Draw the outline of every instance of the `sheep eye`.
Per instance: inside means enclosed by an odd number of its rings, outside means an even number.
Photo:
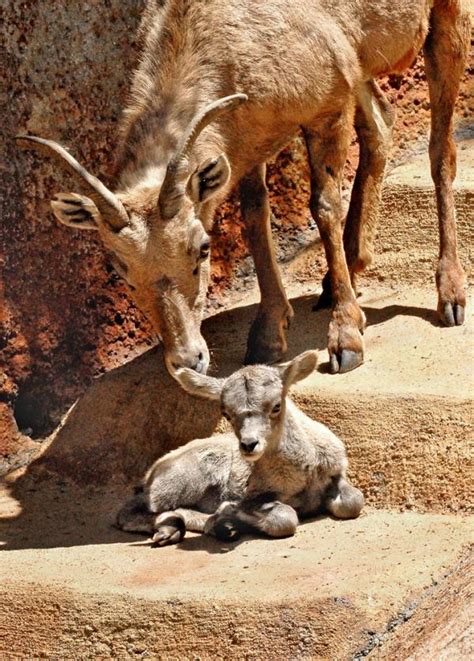
[[[277,403],[273,408],[272,410],[272,414],[277,415],[281,410],[281,403]]]
[[[126,278],[127,273],[128,269],[127,265],[121,260],[118,257],[115,256],[111,257],[111,262],[113,266],[116,271],[121,277]]]
[[[210,251],[210,243],[211,242],[207,241],[201,245],[199,255],[199,259],[202,260],[206,259],[209,255]]]
[[[230,415],[224,410],[222,410],[222,415],[226,420],[230,420]]]

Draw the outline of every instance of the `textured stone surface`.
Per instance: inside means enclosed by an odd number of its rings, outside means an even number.
[[[374,661],[389,661],[394,658],[424,661],[435,654],[437,659],[467,659],[471,657],[474,647],[474,600],[473,596],[474,574],[474,555],[471,550],[447,577],[439,582],[435,580],[431,589],[403,615],[389,624],[387,635],[381,637],[382,645],[376,646],[369,658]]]
[[[13,135],[28,131],[63,142],[95,173],[105,175],[110,168],[118,119],[127,90],[128,75],[136,56],[134,36],[143,3],[117,1],[62,4],[47,0],[41,3],[13,1],[2,6],[2,88],[0,100],[1,114],[2,219],[0,240],[3,281],[1,290],[2,368],[6,371],[1,386],[3,399],[14,405],[19,427],[35,437],[51,428],[66,404],[71,403],[93,375],[122,360],[124,354],[134,350],[137,339],[149,343],[146,327],[110,269],[94,234],[64,231],[53,219],[49,209],[49,198],[59,190],[70,189],[72,182],[49,161],[31,153],[19,152],[13,140]]]
[[[190,534],[180,546],[154,550],[135,537],[109,529],[105,505],[111,502],[106,493],[102,503],[97,494],[88,513],[82,497],[74,515],[68,510],[60,518],[52,500],[51,521],[40,528],[32,517],[2,528],[2,539],[7,542],[0,565],[0,596],[3,614],[0,618],[0,655],[5,656],[13,648],[19,656],[128,658],[134,654],[170,658],[241,658],[270,659],[305,658],[346,659],[370,642],[373,632],[385,630],[385,624],[446,573],[463,554],[463,541],[472,529],[468,520],[458,517],[368,511],[356,521],[337,521],[324,517],[301,526],[293,538],[283,540],[249,539],[228,545]]]

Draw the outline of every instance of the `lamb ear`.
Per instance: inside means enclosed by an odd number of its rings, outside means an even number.
[[[292,361],[277,366],[285,390],[289,389],[293,383],[302,380],[310,375],[316,367],[318,362],[318,352],[314,350],[310,350],[303,353],[294,358]]]
[[[219,400],[224,382],[224,379],[215,378],[200,374],[193,370],[188,368],[181,368],[173,372],[173,376],[187,392],[195,396],[211,400]]]
[[[94,202],[90,198],[74,193],[59,193],[51,203],[52,210],[57,220],[63,224],[75,229],[98,230],[98,225],[100,213]]]

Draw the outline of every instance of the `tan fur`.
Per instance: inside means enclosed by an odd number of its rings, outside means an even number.
[[[117,196],[129,214],[129,226],[119,232],[104,221],[97,224],[105,245],[117,256],[141,306],[150,317],[163,340],[167,364],[207,369],[210,355],[199,331],[209,273],[208,256],[201,259],[199,245],[207,243],[216,205],[241,181],[241,202],[262,295],[258,316],[249,336],[247,362],[275,361],[286,351],[285,330],[293,314],[281,284],[271,241],[270,214],[265,185],[265,162],[280,150],[303,126],[311,165],[311,208],[320,230],[329,266],[320,303],[333,303],[328,340],[332,371],[347,371],[362,363],[364,316],[355,298],[355,276],[370,263],[379,197],[394,114],[372,78],[408,67],[424,43],[433,114],[430,152],[440,220],[441,250],[437,277],[440,315],[446,324],[462,323],[464,304],[464,275],[456,253],[456,235],[451,181],[455,171],[455,151],[452,139],[452,114],[469,42],[469,17],[460,0],[306,0],[302,1],[149,0],[140,31],[143,44],[142,58],[133,80],[130,100],[125,110],[117,166]],[[186,160],[180,164],[190,181],[170,207],[158,199],[166,170],[194,117],[208,103],[234,93],[248,94],[248,101],[203,129]],[[344,235],[342,230],[340,193],[342,172],[354,120],[362,151]],[[200,186],[207,184],[202,165],[219,157],[221,165],[207,197],[199,198]],[[177,209],[173,218],[161,218],[159,209]]]

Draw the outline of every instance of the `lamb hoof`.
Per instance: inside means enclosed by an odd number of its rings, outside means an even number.
[[[218,540],[231,542],[236,541],[240,538],[241,533],[237,526],[235,521],[228,519],[223,519],[217,521],[214,527],[213,533]]]
[[[178,516],[169,516],[156,523],[156,531],[152,538],[152,547],[161,547],[174,544],[181,542],[185,535],[185,524],[183,519]]]

